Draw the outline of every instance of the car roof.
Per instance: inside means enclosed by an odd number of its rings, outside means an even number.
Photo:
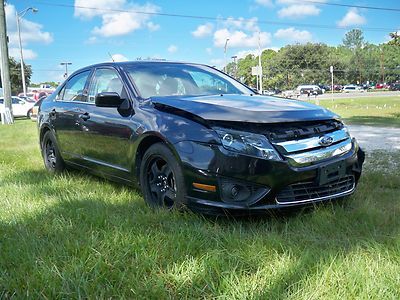
[[[190,65],[209,66],[207,65],[198,63],[188,62],[178,61],[158,60],[137,60],[135,61],[114,62],[106,62],[89,65],[78,70],[73,73],[75,73],[79,72],[79,71],[91,68],[102,67],[110,67],[108,66],[120,67],[128,65],[144,65],[165,64],[177,64]]]

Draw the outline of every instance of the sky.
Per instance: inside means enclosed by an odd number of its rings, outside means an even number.
[[[388,11],[326,5],[324,2],[400,9],[400,0],[243,0],[239,1],[229,0],[198,1],[178,0],[150,0],[146,1],[116,0],[17,0],[7,2],[6,8],[7,28],[9,39],[9,54],[19,60],[19,53],[16,23],[16,12],[22,13],[26,8],[33,7],[38,9],[37,14],[29,10],[20,20],[21,35],[25,63],[32,66],[33,74],[31,81],[37,83],[47,81],[62,81],[64,72],[61,62],[71,62],[68,73],[88,65],[111,60],[111,55],[115,61],[145,59],[151,58],[202,63],[220,67],[225,62],[224,47],[228,38],[226,56],[228,61],[235,55],[242,57],[249,53],[257,53],[259,42],[262,49],[270,48],[276,50],[285,45],[296,43],[319,42],[335,46],[341,43],[346,31],[353,28],[363,29],[366,41],[377,44],[388,41],[388,33],[400,30],[400,11]],[[193,18],[166,16],[170,14],[196,16]]]

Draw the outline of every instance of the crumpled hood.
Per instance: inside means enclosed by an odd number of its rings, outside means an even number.
[[[152,97],[151,101],[159,110],[164,107],[175,108],[181,111],[185,111],[197,116],[205,120],[220,121],[244,122],[257,123],[268,123],[291,122],[319,120],[338,118],[338,116],[325,108],[309,103],[302,101],[285,99],[276,97],[266,96],[235,95],[186,96]]]

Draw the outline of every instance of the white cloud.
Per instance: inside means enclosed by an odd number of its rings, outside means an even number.
[[[207,55],[208,53],[210,56],[213,52],[212,48],[208,47],[210,48],[206,48]]]
[[[90,19],[101,16],[102,22],[101,26],[97,26],[93,28],[92,33],[99,36],[108,37],[125,35],[139,29],[146,28],[151,31],[158,30],[160,26],[150,21],[151,13],[155,13],[161,11],[158,6],[148,3],[143,5],[139,5],[125,0],[116,0],[112,1],[106,0],[75,0],[75,9],[74,16],[83,19]],[[144,12],[150,14],[140,14],[133,12],[136,11]],[[95,7],[98,9],[89,9],[83,7]]]
[[[116,9],[114,10],[122,9],[126,3],[126,0],[111,0],[113,1],[107,0],[75,0],[75,4],[74,15],[75,17],[79,17],[83,19],[90,19],[96,16],[100,16],[108,12],[105,10]],[[90,9],[94,7],[98,9]]]
[[[158,24],[154,24],[154,23],[150,21],[151,22],[149,22],[146,24],[147,28],[151,31],[156,31],[160,29],[160,25]]]
[[[281,39],[286,40],[292,42],[304,43],[312,41],[312,35],[309,31],[303,30],[296,30],[295,28],[291,27],[290,28],[282,29],[277,30],[274,34],[275,37]]]
[[[312,4],[293,4],[283,8],[278,11],[278,15],[280,18],[284,18],[288,17],[293,18],[300,18],[306,16],[314,16],[319,15],[320,11],[320,9],[314,5]]]
[[[197,38],[202,38],[208,36],[212,34],[213,26],[213,24],[211,23],[205,23],[207,24],[199,25],[195,31],[192,31],[192,35]]]
[[[121,62],[128,61],[129,59],[123,55],[121,54],[113,54],[112,56],[112,60],[116,62]]]
[[[259,18],[255,17],[248,19],[246,19],[242,17],[236,18],[230,17],[224,22],[224,26],[229,28],[250,31],[259,31],[260,29],[258,26],[258,19]]]
[[[346,14],[342,19],[337,22],[337,25],[341,27],[345,27],[357,25],[362,25],[366,23],[366,18],[358,13],[358,12],[357,8],[350,8]]]
[[[224,59],[217,58],[215,59],[211,59],[210,61],[210,65],[215,66],[218,68],[221,68],[224,64]]]
[[[272,0],[255,0],[255,3],[261,6],[267,7],[271,7],[273,4],[272,5]]]
[[[37,58],[37,54],[32,50],[31,49],[23,48],[23,56],[24,60],[31,60]],[[20,49],[17,47],[10,47],[9,50],[9,56],[13,57],[19,61],[20,57]]]
[[[98,38],[96,36],[92,36],[84,43],[89,44],[94,44],[98,42]]]
[[[293,4],[301,2],[302,1],[296,0],[277,0],[276,2],[279,4]],[[307,0],[307,2],[315,2],[316,4],[320,3],[324,3],[328,1],[326,0]]]
[[[228,44],[228,48],[237,48],[244,47],[249,48],[254,47],[258,47],[259,36],[258,32],[247,33],[243,31],[237,30],[233,31],[226,28],[218,30],[214,33],[214,46],[219,47],[224,47],[225,45],[226,39],[229,39]],[[267,32],[260,32],[260,43],[261,47],[265,46],[271,42],[271,34]]]
[[[250,19],[238,18],[233,18],[231,17],[222,23],[222,27],[214,32],[213,37],[214,42],[214,46],[219,47],[224,47],[227,39],[229,39],[228,44],[228,48],[247,48],[258,47],[259,36],[261,48],[271,42],[271,34],[268,32],[260,31],[258,24],[258,19],[254,17]]]
[[[172,54],[173,53],[177,52],[178,51],[178,47],[175,45],[170,45],[167,49],[168,52]]]
[[[50,32],[43,31],[43,27],[41,24],[27,20],[23,17],[20,21],[20,26],[21,38],[23,49],[24,59],[33,59],[37,57],[37,54],[32,50],[25,47],[31,43],[36,43],[49,44],[54,40]],[[7,4],[5,7],[6,18],[7,24],[7,34],[9,38],[9,53],[11,57],[19,58],[19,47],[18,34],[16,24],[16,12],[15,7],[11,4]]]

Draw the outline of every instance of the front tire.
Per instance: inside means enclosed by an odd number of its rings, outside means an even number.
[[[54,136],[51,131],[47,131],[44,135],[42,140],[41,147],[45,167],[47,171],[53,174],[57,173],[61,173],[65,168],[65,164],[61,156]]]
[[[141,162],[139,179],[144,198],[148,205],[154,208],[165,208],[169,210],[178,209],[178,210],[183,208],[185,203],[185,187],[184,180],[181,168],[173,153],[165,144],[158,143],[151,146],[145,153]]]

